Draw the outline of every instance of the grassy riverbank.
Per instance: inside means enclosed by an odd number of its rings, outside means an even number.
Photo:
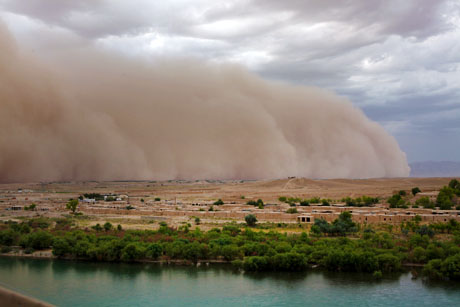
[[[442,224],[420,225],[417,218],[398,227],[373,227],[353,224],[348,213],[344,213],[341,217],[331,224],[317,220],[309,233],[290,234],[271,230],[267,231],[258,231],[242,225],[230,224],[204,232],[198,228],[192,229],[187,225],[175,229],[163,223],[158,230],[124,230],[109,223],[99,227],[81,229],[73,226],[72,219],[36,219],[26,220],[20,223],[6,222],[0,225],[0,244],[2,253],[12,253],[13,246],[20,246],[22,253],[30,254],[38,250],[52,249],[53,256],[69,259],[83,259],[101,261],[116,261],[131,262],[135,261],[188,262],[228,262],[247,271],[296,271],[305,270],[311,267],[321,267],[327,270],[335,271],[368,272],[379,278],[382,274],[401,270],[402,266],[409,263],[424,266],[424,275],[430,278],[460,280],[460,225],[454,221]]]

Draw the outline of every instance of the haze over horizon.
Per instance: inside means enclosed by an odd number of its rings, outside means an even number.
[[[0,181],[78,178],[113,179],[136,178],[277,178],[290,175],[320,178],[354,178],[408,176],[407,161],[460,161],[460,5],[454,1],[393,1],[355,1],[351,3],[332,1],[288,1],[281,3],[274,1],[201,1],[195,2],[173,1],[163,4],[139,0],[128,3],[123,1],[64,1],[50,0],[18,1],[0,0],[0,19],[7,26],[1,26],[3,54],[3,92],[11,101],[2,100],[4,133],[0,137]],[[8,146],[25,135],[29,145]],[[20,85],[15,93],[10,84]],[[55,162],[60,168],[50,171]],[[35,151],[35,158],[28,150]]]

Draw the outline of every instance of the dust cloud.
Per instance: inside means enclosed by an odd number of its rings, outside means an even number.
[[[347,100],[318,88],[294,86],[264,80],[239,66],[207,63],[193,60],[167,59],[131,59],[93,48],[65,53],[51,61],[39,60],[23,52],[4,26],[0,27],[0,182],[83,180],[172,179],[256,179],[294,176],[314,178],[357,178],[409,176],[409,168],[405,156],[394,139],[378,124],[370,120]]]

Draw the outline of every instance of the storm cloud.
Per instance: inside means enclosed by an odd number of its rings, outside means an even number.
[[[410,173],[405,154],[401,151],[395,139],[378,124],[370,120],[347,100],[327,91],[315,87],[295,86],[262,79],[239,65],[221,64],[188,59],[171,58],[137,59],[119,55],[94,46],[60,53],[51,58],[42,59],[32,56],[12,39],[5,27],[0,27],[0,43],[3,49],[0,58],[0,182],[74,180],[154,179],[253,178],[276,178],[290,176],[301,176],[313,178],[357,178],[406,176]]]

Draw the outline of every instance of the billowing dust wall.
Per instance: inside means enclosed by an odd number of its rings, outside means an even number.
[[[0,182],[70,180],[242,178],[276,178],[290,176],[300,176],[318,178],[354,178],[408,176],[409,170],[405,156],[396,142],[380,125],[370,120],[347,100],[318,88],[293,86],[264,80],[242,68],[233,65],[213,64],[190,60],[166,59],[134,60],[92,48],[62,54],[51,61],[38,60],[22,52],[4,27],[0,27]]]

